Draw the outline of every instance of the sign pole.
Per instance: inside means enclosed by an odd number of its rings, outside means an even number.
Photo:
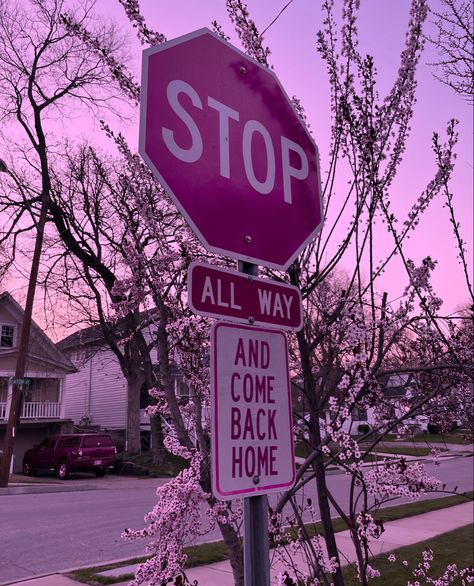
[[[269,586],[270,582],[268,525],[268,506],[267,495],[259,495],[250,497],[244,498],[244,580],[245,586]]]
[[[244,498],[244,580],[245,586],[270,586],[270,580],[268,521],[268,503],[267,494],[254,496]],[[242,261],[238,261],[238,271],[255,277],[258,273],[258,266],[254,264]]]

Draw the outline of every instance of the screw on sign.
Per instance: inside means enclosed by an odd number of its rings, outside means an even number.
[[[205,247],[212,252],[232,256],[245,261],[286,270],[302,248],[312,240],[321,226],[322,214],[318,153],[315,145],[273,72],[262,66],[207,29],[201,29],[167,43],[144,50],[143,62],[140,134],[140,152],[158,179],[162,183]]]

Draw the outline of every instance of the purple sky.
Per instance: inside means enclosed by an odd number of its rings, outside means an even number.
[[[404,160],[393,188],[391,201],[402,222],[413,203],[431,178],[435,168],[431,145],[432,132],[437,131],[443,136],[447,121],[453,117],[459,120],[458,157],[452,185],[458,215],[469,250],[470,263],[472,268],[473,200],[473,175],[472,106],[434,78],[428,64],[436,59],[436,51],[428,42],[418,70],[418,100],[412,122],[412,130]],[[330,117],[329,90],[325,67],[316,50],[316,33],[321,28],[323,15],[318,1],[294,0],[265,34],[265,40],[272,52],[270,60],[288,95],[299,96],[306,111],[313,135],[320,151],[323,178],[328,162]],[[388,91],[397,73],[400,53],[403,49],[410,4],[408,0],[385,1],[377,0],[364,0],[361,4],[359,25],[361,50],[374,56],[379,75],[381,96]],[[423,216],[417,234],[407,242],[407,254],[418,264],[427,254],[439,261],[433,280],[436,292],[445,300],[445,310],[452,311],[458,304],[467,300],[462,273],[457,261],[448,218],[440,197]],[[141,0],[140,4],[148,25],[171,39],[202,27],[211,27],[212,21],[217,19],[236,46],[240,47],[237,36],[227,16],[224,0],[172,0]],[[287,2],[251,0],[247,3],[251,14],[261,32],[267,27]],[[406,283],[404,272],[394,266],[380,286],[389,290],[393,299],[401,294]],[[110,15],[123,23],[122,9],[113,0],[101,0],[100,9],[110,6]],[[138,79],[140,74],[140,57],[137,53],[138,46],[130,46]],[[381,245],[389,245],[382,226],[380,231]],[[134,124],[130,136],[132,140],[138,140]],[[439,10],[439,1],[432,1],[431,6]]]
[[[431,151],[431,137],[433,130],[443,134],[448,120],[454,116],[460,121],[459,132],[458,157],[452,185],[458,215],[469,250],[469,258],[472,267],[473,189],[472,107],[464,100],[433,78],[431,69],[427,64],[436,58],[433,48],[428,45],[419,67],[418,99],[412,124],[412,132],[398,178],[393,186],[391,201],[402,222],[411,206],[432,176],[434,169],[434,158]],[[266,33],[265,40],[272,52],[270,60],[288,95],[299,96],[306,111],[314,138],[320,150],[323,178],[328,162],[330,118],[329,89],[324,65],[316,51],[316,32],[322,27],[322,14],[318,1],[294,0]],[[467,300],[460,267],[456,260],[456,251],[443,201],[438,199],[423,216],[417,234],[408,241],[407,253],[418,265],[427,254],[440,261],[433,281],[437,294],[445,299],[444,313],[448,313]],[[397,72],[399,55],[403,47],[410,2],[406,0],[363,0],[359,22],[361,50],[373,54],[379,74],[381,95],[387,91]],[[241,47],[226,13],[224,0],[142,0],[140,4],[149,27],[161,32],[171,39],[202,27],[211,27],[211,22],[216,18],[236,45]],[[266,28],[287,1],[249,0],[248,5],[250,13],[260,30]],[[390,291],[389,300],[398,297],[405,287],[406,277],[396,263],[380,283],[380,288]],[[118,22],[124,32],[131,31],[122,9],[115,0],[101,0],[96,4],[99,13]],[[139,80],[141,63],[141,49],[132,36],[130,42],[131,67]],[[138,141],[138,117],[121,128],[135,148]],[[85,129],[77,139],[89,137],[92,129],[88,118],[80,125],[73,125]],[[388,242],[385,229],[380,225],[380,250],[384,249]],[[12,280],[9,284],[19,301],[23,301],[22,291]],[[63,132],[59,124],[54,132]],[[440,4],[433,0],[432,5],[436,8]],[[97,125],[94,139],[98,139]]]

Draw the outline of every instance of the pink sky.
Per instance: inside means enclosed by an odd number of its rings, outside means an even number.
[[[432,48],[429,44],[419,66],[418,100],[412,124],[412,132],[398,178],[393,186],[391,201],[402,222],[411,206],[432,176],[434,169],[431,141],[432,132],[437,131],[443,136],[447,121],[454,116],[460,121],[459,132],[458,157],[452,185],[458,216],[468,248],[472,268],[473,190],[472,106],[433,78],[431,68],[426,64],[436,58]],[[288,95],[299,96],[306,111],[314,138],[320,150],[323,178],[328,162],[330,118],[329,89],[324,65],[316,51],[316,34],[323,24],[319,1],[294,0],[265,35],[265,40],[272,52],[270,60]],[[407,253],[418,265],[427,254],[440,261],[433,281],[437,294],[446,300],[443,313],[449,313],[460,303],[467,301],[461,268],[458,264],[449,222],[442,200],[438,199],[423,216],[417,234],[408,241]],[[410,2],[406,0],[387,1],[363,0],[360,15],[361,49],[374,55],[380,81],[380,94],[385,93],[396,75],[399,55],[403,47]],[[171,39],[202,27],[211,27],[211,22],[216,19],[239,48],[239,42],[226,13],[224,0],[142,0],[140,4],[149,27],[161,32]],[[250,13],[260,30],[266,28],[287,1],[249,0],[248,5]],[[405,273],[394,264],[379,286],[390,292],[389,298],[394,299],[402,293],[406,283]],[[117,21],[125,32],[131,31],[122,9],[115,0],[101,0],[97,4],[99,13]],[[141,48],[132,38],[130,42],[131,64],[138,80],[141,66]],[[138,117],[121,129],[128,136],[132,145],[136,146],[138,141]],[[12,281],[7,284],[20,302],[25,299],[20,286]],[[385,229],[380,226],[380,249],[384,250],[388,243]],[[88,131],[75,139],[90,138],[91,126]],[[86,128],[89,121],[83,120],[84,124],[73,126]],[[440,4],[435,0],[432,4],[435,8]],[[94,139],[98,139],[97,125]],[[61,132],[60,126],[54,131]]]
[[[428,64],[436,59],[435,49],[428,42],[418,70],[418,100],[412,122],[412,130],[404,160],[393,188],[391,200],[402,222],[411,206],[431,178],[435,168],[431,145],[432,132],[443,134],[448,120],[455,118],[459,120],[458,157],[452,183],[458,217],[467,243],[472,268],[473,202],[473,109],[467,102],[435,79]],[[320,151],[323,178],[328,162],[330,119],[329,88],[324,64],[316,51],[316,33],[322,26],[323,15],[319,2],[295,0],[265,34],[265,41],[272,51],[270,61],[289,96],[295,95],[300,98],[307,114],[313,135]],[[407,242],[407,254],[418,264],[428,254],[439,261],[433,280],[436,292],[445,300],[445,310],[451,311],[460,303],[467,301],[461,268],[457,261],[449,221],[441,197],[430,204],[430,208],[423,216],[417,234]],[[410,4],[409,0],[384,1],[378,0],[364,0],[361,4],[359,25],[361,51],[373,54],[379,74],[380,86],[379,90],[382,95],[388,90],[397,73],[400,53],[403,49]],[[176,0],[172,1],[141,0],[140,5],[149,27],[161,32],[171,39],[202,27],[211,27],[212,21],[217,19],[236,46],[240,47],[239,41],[227,16],[224,0]],[[251,0],[247,4],[251,15],[260,31],[266,28],[287,2]],[[393,268],[381,284],[395,297],[401,294],[406,283],[404,271]],[[123,23],[123,12],[114,0],[101,0],[100,8],[110,7],[110,15]],[[132,48],[138,80],[140,73],[140,55],[136,53],[137,46]],[[380,233],[382,247],[389,244],[382,227]],[[439,0],[429,3],[434,10],[439,9]],[[134,127],[131,135],[137,140],[137,133]]]

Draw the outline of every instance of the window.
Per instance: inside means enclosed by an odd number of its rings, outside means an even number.
[[[144,452],[149,452],[151,448],[151,432],[149,431],[141,431],[140,433],[141,447],[141,451]]]
[[[62,440],[61,441],[60,446],[61,448],[72,447],[79,447],[80,443],[80,438],[81,437],[78,436],[74,437],[69,437]]]
[[[156,404],[156,400],[149,394],[147,385],[144,383],[141,388],[140,393],[140,409],[145,409],[149,406],[155,404]]]
[[[188,385],[185,383],[182,376],[175,376],[174,381],[175,393],[178,398],[188,398],[190,394]]]
[[[0,347],[7,348],[12,348],[14,339],[14,326],[8,325],[1,325],[0,342]]]
[[[39,444],[39,448],[42,449],[47,449],[54,447],[55,440],[51,438],[46,438]]]
[[[29,386],[24,389],[24,398],[25,402],[43,402],[54,403],[59,402],[59,398],[60,394],[59,389],[59,379],[41,378],[33,378],[35,379],[30,379],[31,381]]]
[[[114,445],[112,440],[110,436],[86,436],[83,440],[83,447],[110,446]]]
[[[352,419],[356,421],[367,421],[367,410],[362,408],[355,407],[352,414]]]
[[[7,400],[8,388],[9,379],[0,377],[0,403],[6,403]]]

